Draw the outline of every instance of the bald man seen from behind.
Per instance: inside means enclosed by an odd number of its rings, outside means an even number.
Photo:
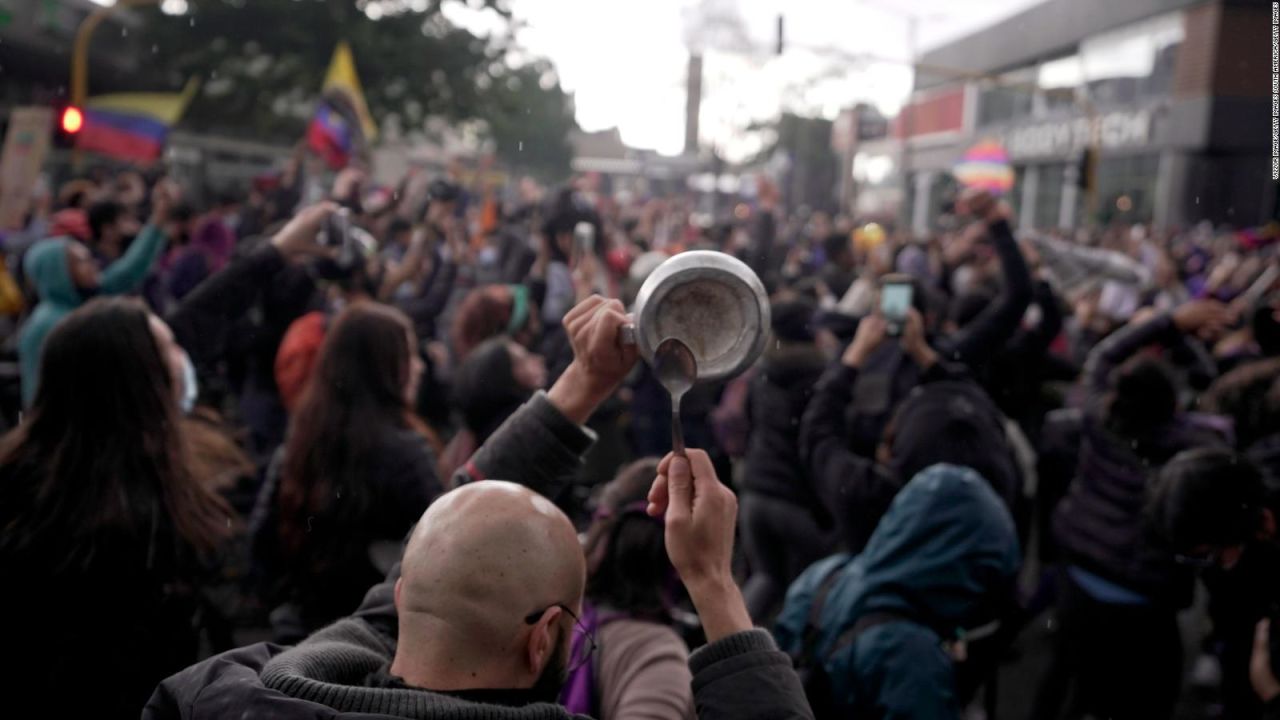
[[[575,359],[549,392],[537,394],[496,432],[453,479],[458,488],[441,496],[424,514],[407,542],[402,559],[354,612],[289,649],[264,642],[216,655],[163,681],[142,712],[143,720],[205,717],[380,720],[587,720],[554,703],[570,665],[591,661],[591,656],[570,658],[586,577],[584,554],[571,522],[549,501],[579,467],[593,437],[582,427],[598,406],[615,392],[636,361],[635,347],[620,343],[620,328],[629,321],[620,303],[592,296],[571,310],[564,321]],[[687,459],[669,456],[660,465],[650,495],[649,514],[664,517],[666,550],[699,615],[708,642],[688,657],[699,720],[795,720],[813,718],[788,655],[778,651],[769,633],[753,628],[730,568],[738,509],[733,493],[719,481],[705,452],[689,449]]]
[[[585,561],[573,524],[552,502],[522,486],[510,482],[483,481],[449,492],[426,511],[411,537],[402,560],[402,578],[396,583],[395,604],[399,621],[399,640],[391,674],[410,686],[450,692],[475,688],[530,688],[528,701],[555,702],[562,685],[576,617],[580,612],[586,575]],[[524,618],[537,618],[531,625]]]

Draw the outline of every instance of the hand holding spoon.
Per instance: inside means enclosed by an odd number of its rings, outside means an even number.
[[[680,457],[686,457],[680,413],[680,403],[683,396],[693,385],[697,377],[697,363],[690,349],[678,338],[667,338],[660,343],[654,353],[653,363],[655,372],[659,381],[672,397],[672,438],[673,452]]]

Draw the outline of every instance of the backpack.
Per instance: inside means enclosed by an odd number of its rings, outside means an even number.
[[[600,717],[598,685],[596,676],[600,653],[598,647],[588,662],[568,673],[560,696],[560,704],[572,714]],[[603,614],[589,601],[584,600],[581,613],[579,617],[579,623],[586,632],[574,633],[571,657],[579,657],[584,643],[590,642],[592,638],[598,638],[599,629],[611,622],[625,618],[626,614],[618,613]]]
[[[838,653],[847,648],[865,632],[879,625],[897,621],[918,622],[907,616],[889,611],[874,611],[861,616],[852,626],[839,635],[826,653],[819,653],[818,648],[821,632],[821,615],[827,598],[843,566],[837,565],[824,578],[818,588],[808,614],[799,652],[792,656],[792,661],[814,715],[818,720],[839,717],[833,686],[824,664]],[[998,657],[1008,642],[1000,637],[1003,628],[998,620],[978,628],[970,629],[949,640],[940,640],[955,664],[958,690],[963,682],[959,674],[968,673],[970,682],[979,683],[985,690],[984,706],[988,717],[996,717]],[[877,718],[875,707],[863,705],[860,698],[852,716],[859,718]],[[978,642],[978,658],[972,657],[969,649],[974,641]]]
[[[808,614],[799,652],[792,656],[793,665],[804,689],[806,697],[815,718],[821,719],[837,717],[837,705],[831,680],[824,664],[833,656],[851,645],[864,632],[878,625],[908,619],[892,612],[872,612],[861,617],[849,628],[839,635],[826,653],[819,653],[818,648],[821,632],[821,615],[828,595],[844,566],[837,565],[823,579],[818,588]],[[873,717],[859,711],[855,717]]]

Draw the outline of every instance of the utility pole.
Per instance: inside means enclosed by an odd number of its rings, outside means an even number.
[[[75,40],[72,57],[70,102],[75,107],[82,108],[87,98],[88,88],[88,58],[91,39],[98,26],[106,19],[123,10],[136,7],[159,4],[160,0],[118,0],[114,5],[101,7],[89,14],[79,25]]]
[[[108,18],[124,9],[157,4],[162,0],[118,0],[114,5],[100,7],[89,14],[79,25],[74,43],[71,67],[70,106],[82,112],[88,96],[88,57],[92,37],[97,28]],[[72,154],[72,166],[78,170],[83,160],[80,150],[76,149]]]

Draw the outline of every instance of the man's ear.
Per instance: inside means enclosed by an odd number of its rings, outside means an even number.
[[[548,610],[531,630],[526,648],[526,665],[532,676],[536,678],[550,660],[555,649],[557,636],[556,626],[563,611],[556,606]]]
[[[401,594],[403,578],[398,578],[394,587],[394,604],[398,615],[401,611]]]
[[[1258,533],[1259,540],[1272,540],[1276,538],[1277,530],[1277,524],[1275,515],[1271,509],[1263,507],[1261,515],[1261,521]]]

